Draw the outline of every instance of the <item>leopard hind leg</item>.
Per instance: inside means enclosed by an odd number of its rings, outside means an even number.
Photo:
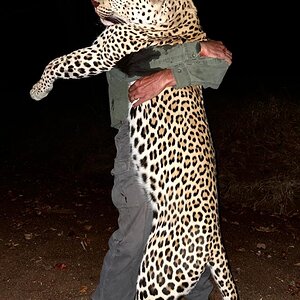
[[[216,283],[223,297],[223,300],[238,300],[239,298],[238,293],[230,268],[229,264],[224,247],[220,242],[218,247],[214,247],[214,252],[215,252],[213,256],[210,256],[213,258],[208,264],[211,270],[212,276]]]

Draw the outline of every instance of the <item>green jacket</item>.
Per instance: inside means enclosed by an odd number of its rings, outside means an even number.
[[[216,89],[219,87],[228,68],[229,64],[223,60],[213,58],[201,57],[198,55],[199,51],[199,42],[193,42],[169,47],[154,47],[155,51],[158,51],[159,55],[150,62],[150,68],[153,69],[157,68],[162,69],[172,69],[175,78],[177,83],[175,88],[180,88],[192,85],[201,85],[205,88],[210,87]],[[139,77],[129,77],[118,69],[115,68],[106,73],[109,86],[109,97],[110,105],[111,127],[119,128],[121,122],[127,118],[129,105],[128,94],[128,84]]]

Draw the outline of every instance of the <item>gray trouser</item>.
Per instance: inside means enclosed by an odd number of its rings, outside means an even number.
[[[99,283],[92,297],[92,300],[134,300],[137,276],[145,245],[151,229],[152,217],[152,210],[150,202],[141,188],[138,183],[135,172],[130,159],[129,132],[128,123],[124,123],[115,138],[115,142],[117,150],[117,154],[112,172],[114,176],[114,185],[112,191],[112,200],[119,213],[118,224],[119,228],[114,232],[109,240],[109,249],[104,259]],[[184,297],[189,300],[207,300],[212,288],[211,282],[209,281],[210,271],[207,269],[189,296]]]

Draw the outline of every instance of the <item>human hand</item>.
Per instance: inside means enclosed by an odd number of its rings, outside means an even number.
[[[176,86],[176,81],[174,75],[170,69],[165,69],[154,73],[140,78],[133,83],[129,88],[128,93],[129,102],[133,103],[133,107],[136,107],[144,102],[153,98],[163,91],[166,87],[171,86]]]
[[[232,63],[232,54],[226,47],[223,43],[222,41],[209,40],[207,41],[202,41],[200,42],[201,48],[199,55],[201,56],[215,58],[223,59],[230,64]]]

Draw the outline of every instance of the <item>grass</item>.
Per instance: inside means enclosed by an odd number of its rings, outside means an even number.
[[[257,210],[262,210],[283,215],[290,215],[298,212],[300,207],[299,199],[300,191],[300,127],[299,123],[300,117],[300,101],[296,98],[286,94],[275,95],[262,93],[258,95],[250,96],[239,102],[226,101],[222,106],[211,109],[211,126],[214,139],[218,165],[220,201],[226,204],[228,202],[242,205]]]

